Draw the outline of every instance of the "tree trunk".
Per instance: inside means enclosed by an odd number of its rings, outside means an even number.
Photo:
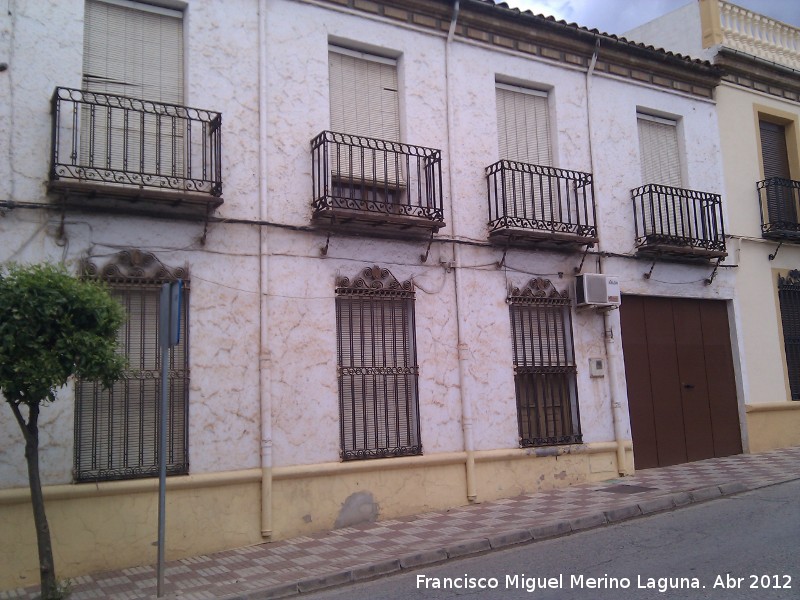
[[[42,600],[51,600],[59,597],[55,572],[50,532],[45,512],[44,501],[39,470],[39,462],[38,449],[39,445],[38,428],[39,404],[29,405],[29,418],[26,424],[17,404],[11,405],[26,441],[25,454],[28,469],[29,483],[38,547]]]

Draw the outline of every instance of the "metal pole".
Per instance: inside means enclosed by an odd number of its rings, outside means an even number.
[[[168,385],[169,337],[168,333],[170,325],[169,312],[170,295],[169,290],[169,284],[164,284],[161,295],[160,344],[162,353],[161,368],[161,389],[158,448],[159,468],[158,524],[157,571],[157,597],[163,597],[163,592],[165,561],[165,505],[166,471],[166,422]]]
[[[165,505],[166,471],[166,419],[167,407],[168,373],[169,347],[165,345],[162,349],[162,370],[161,403],[159,430],[159,487],[158,510],[158,565],[157,596],[161,597],[163,593],[165,562]]]

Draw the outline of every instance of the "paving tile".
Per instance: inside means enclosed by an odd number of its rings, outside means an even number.
[[[555,489],[443,511],[382,521],[266,544],[253,545],[211,555],[186,558],[168,563],[165,580],[167,599],[194,600],[259,600],[295,596],[300,586],[305,591],[443,561],[451,557],[563,535],[578,530],[705,501],[800,477],[800,447],[755,455],[742,455],[641,471],[634,476]],[[72,600],[146,598],[155,598],[155,567],[150,565],[74,578]],[[32,600],[38,596],[38,588],[0,591],[0,600]]]

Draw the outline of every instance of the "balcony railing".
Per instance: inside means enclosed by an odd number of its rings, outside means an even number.
[[[800,29],[732,4],[719,0],[720,23],[723,45],[800,71]]]
[[[800,239],[800,224],[798,220],[798,208],[800,204],[800,181],[778,178],[769,178],[757,183],[762,223],[762,235],[767,238],[778,239],[795,238]]]
[[[314,219],[328,220],[340,225],[368,226],[373,230],[382,225],[395,232],[400,229],[410,233],[414,230],[435,231],[444,226],[442,196],[441,151],[435,149],[347,134],[324,131],[311,141]]]
[[[113,95],[58,87],[52,97],[52,142],[51,187],[84,188],[97,191],[98,184],[111,193],[122,195],[132,191],[142,193],[167,191],[184,195],[207,195],[210,204],[219,205],[222,192],[221,145],[221,114],[216,112]]]
[[[506,160],[502,160],[486,168],[487,178],[489,215],[489,234],[492,239],[510,239],[518,242],[590,245],[598,241],[592,175],[587,173]]]
[[[684,259],[705,259],[722,258],[726,256],[725,236],[720,195],[654,184],[649,184],[632,190],[633,207],[635,216],[636,242],[639,254],[652,254]]]

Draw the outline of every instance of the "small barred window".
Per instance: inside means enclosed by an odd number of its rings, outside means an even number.
[[[520,440],[521,447],[581,443],[581,435],[577,391],[577,372],[574,354],[571,315],[571,302],[566,292],[560,294],[547,279],[533,279],[521,290],[514,287],[508,297],[511,322],[515,384]]]

